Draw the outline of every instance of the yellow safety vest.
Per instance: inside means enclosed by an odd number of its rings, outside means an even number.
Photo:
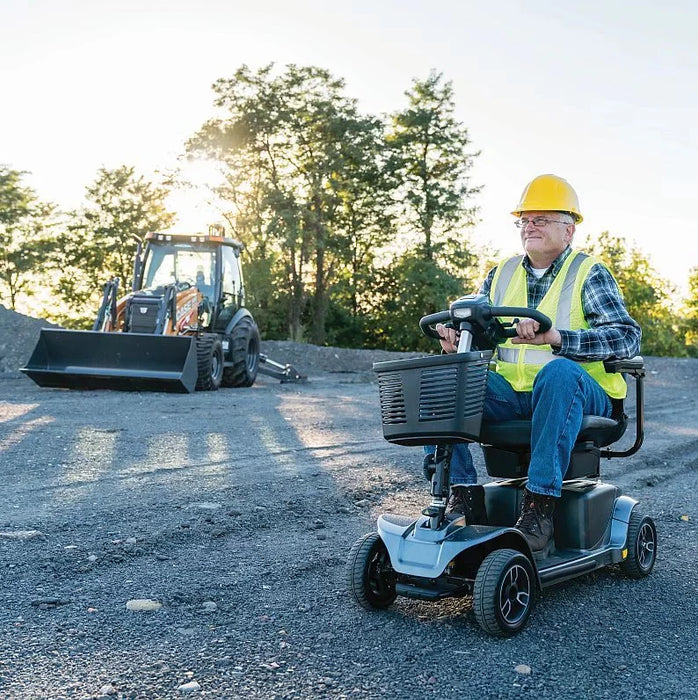
[[[582,302],[582,286],[592,267],[600,261],[582,252],[572,251],[565,260],[550,288],[536,308],[552,320],[552,327],[567,330],[589,329],[589,325],[584,317]],[[495,370],[505,378],[516,391],[532,391],[534,378],[540,369],[549,362],[561,358],[553,354],[551,345],[513,344],[509,339],[497,348]],[[516,256],[502,261],[497,267],[490,290],[490,298],[494,306],[528,307],[527,273],[522,264],[523,256]],[[610,397],[620,399],[626,396],[627,386],[621,374],[607,373],[601,361],[577,363],[597,381]]]

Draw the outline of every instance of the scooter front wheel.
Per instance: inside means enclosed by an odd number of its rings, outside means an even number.
[[[397,595],[395,588],[395,574],[392,568],[387,548],[378,534],[374,532],[364,536],[355,543],[350,550],[346,567],[347,582],[350,595],[360,606],[366,609],[385,608],[392,604]]]
[[[530,560],[519,551],[511,549],[501,549],[490,553],[481,564],[476,575],[473,596],[473,606],[476,620],[485,632],[495,636],[511,636],[523,628],[534,606],[536,589],[535,577]]]

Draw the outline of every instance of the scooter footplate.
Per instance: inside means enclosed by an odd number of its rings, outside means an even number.
[[[440,576],[451,561],[465,550],[476,546],[510,531],[508,527],[504,529],[484,526],[469,526],[453,528],[448,525],[440,530],[432,530],[425,526],[429,519],[423,517],[417,520],[410,520],[408,525],[400,524],[406,521],[399,516],[379,516],[377,525],[379,534],[388,550],[392,567],[397,573],[424,578],[436,578]],[[513,531],[516,537],[523,538],[518,531]]]

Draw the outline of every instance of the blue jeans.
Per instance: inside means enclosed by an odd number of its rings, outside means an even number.
[[[501,375],[489,371],[482,420],[489,422],[523,419],[531,419],[531,457],[528,475],[528,489],[532,492],[560,497],[562,482],[584,415],[611,416],[612,405],[609,397],[597,382],[578,364],[566,358],[560,358],[546,364],[538,373],[535,379],[532,392],[517,392]],[[455,444],[451,461],[450,484],[469,485],[478,481],[468,443]],[[434,452],[434,446],[426,446],[425,452]]]

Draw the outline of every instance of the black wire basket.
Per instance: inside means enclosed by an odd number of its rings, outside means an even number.
[[[383,433],[385,439],[393,443],[414,446],[441,443],[477,441],[479,437],[489,363],[492,355],[492,351],[472,351],[470,352],[374,363],[373,368],[378,377]]]

